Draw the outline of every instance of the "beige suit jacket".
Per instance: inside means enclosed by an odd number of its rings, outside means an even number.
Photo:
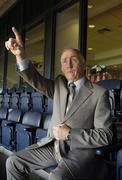
[[[68,92],[67,87],[67,81],[64,76],[60,75],[54,80],[50,80],[43,77],[37,72],[30,62],[28,69],[18,73],[24,78],[24,79],[36,89],[45,95],[53,99],[54,104],[53,107],[53,113],[51,122],[48,130],[48,134],[46,138],[42,139],[39,143],[40,146],[47,144],[53,140],[54,140],[53,132],[52,131],[52,127],[60,123],[66,123],[70,127],[71,127],[70,150],[92,148],[100,147],[111,143],[113,135],[112,130],[112,122],[110,110],[110,106],[108,96],[108,92],[103,88],[95,84],[93,84],[86,79],[85,84],[81,87],[79,92],[76,96],[71,107],[66,115],[65,114],[66,101]]]

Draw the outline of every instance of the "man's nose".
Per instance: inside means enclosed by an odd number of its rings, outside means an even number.
[[[72,68],[70,67],[74,66],[72,64],[72,60],[69,58],[67,62],[68,67]]]

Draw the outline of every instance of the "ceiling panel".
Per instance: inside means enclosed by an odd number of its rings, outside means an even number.
[[[94,5],[92,9],[89,9],[89,16],[88,24],[94,24],[96,28],[92,29],[88,29],[88,47],[92,47],[94,51],[88,51],[88,61],[90,64],[97,63],[102,63],[102,59],[104,63],[108,61],[112,63],[119,64],[119,65],[118,69],[122,68],[122,0],[115,0],[107,1],[101,0],[103,1],[93,0],[89,0],[89,4],[91,3]]]
[[[18,1],[19,0],[0,0],[0,16],[2,16],[14,3]]]

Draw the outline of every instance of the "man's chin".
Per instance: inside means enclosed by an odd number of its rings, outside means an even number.
[[[67,77],[66,77],[68,81],[74,81],[76,79],[74,78],[69,76]]]

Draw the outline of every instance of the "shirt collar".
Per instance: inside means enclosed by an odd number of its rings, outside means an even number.
[[[85,77],[83,77],[81,78],[74,82],[74,83],[76,86],[76,91],[80,91],[79,90],[81,87],[85,82]],[[71,82],[72,81],[68,81],[68,86]]]

